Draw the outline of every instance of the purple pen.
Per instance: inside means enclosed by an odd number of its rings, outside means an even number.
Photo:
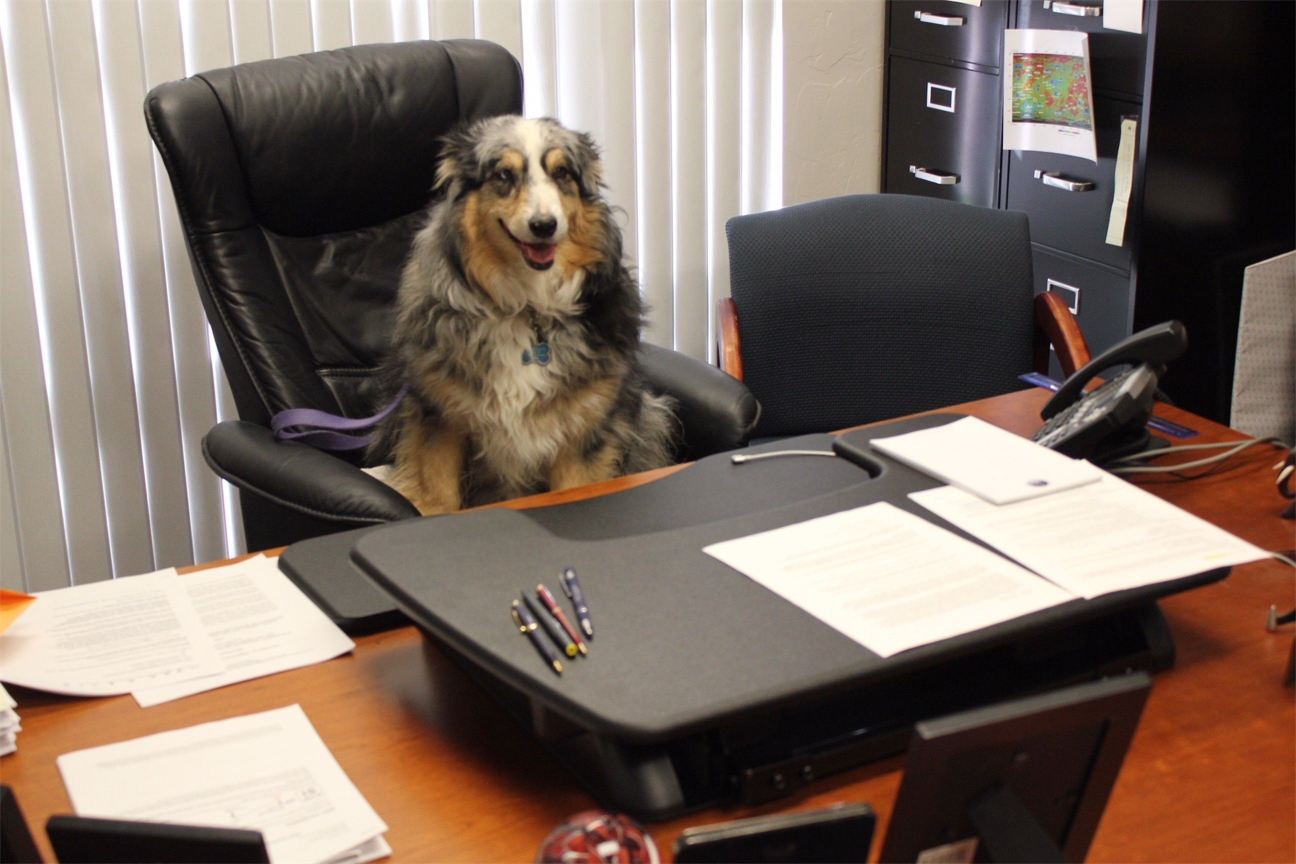
[[[584,595],[574,569],[570,567],[564,569],[560,580],[562,588],[567,597],[571,600],[581,627],[587,638],[592,639],[594,635],[592,622]]]

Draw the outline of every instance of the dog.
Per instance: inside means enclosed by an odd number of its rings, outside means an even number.
[[[378,430],[376,445],[394,461],[387,481],[426,515],[552,490],[558,490],[670,464],[676,428],[672,401],[649,391],[637,359],[644,310],[635,282],[622,260],[622,236],[605,199],[598,149],[587,135],[567,129],[554,120],[501,116],[459,126],[444,137],[427,223],[415,236],[398,292],[393,348],[387,374],[390,387],[408,386],[408,394]]]

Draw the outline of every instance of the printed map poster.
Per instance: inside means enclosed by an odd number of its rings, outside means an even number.
[[[1021,29],[1005,31],[1004,94],[1004,149],[1045,151],[1084,158],[1097,163],[1093,102],[1087,34],[1081,32]]]

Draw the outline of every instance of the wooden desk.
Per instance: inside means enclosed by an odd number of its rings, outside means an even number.
[[[359,639],[354,655],[143,710],[130,697],[68,700],[14,687],[23,726],[17,754],[0,759],[0,780],[14,787],[45,855],[53,860],[42,826],[51,814],[72,812],[54,761],[61,753],[299,702],[348,775],[391,827],[387,836],[398,861],[531,861],[542,837],[568,814],[593,806],[592,800],[544,750],[412,627]],[[1289,609],[1295,602],[1291,569],[1272,561],[1237,567],[1225,581],[1161,601],[1179,649],[1175,668],[1156,677],[1151,698],[1090,853],[1089,861],[1296,861],[1296,718],[1292,691],[1279,683],[1292,642],[1291,627],[1272,635],[1262,626],[1270,603]],[[1275,449],[1257,446],[1205,478],[1186,483],[1142,480],[1152,491],[1269,550],[1292,548],[1293,524],[1277,518],[1282,502],[1273,489]],[[901,777],[902,759],[896,758],[826,778],[806,793],[762,807],[715,810],[650,827],[664,852],[685,827],[761,813],[812,808],[846,800],[870,802],[880,815],[879,836],[885,829]],[[1019,433],[1034,431],[1046,391],[1029,390],[957,408]],[[678,469],[657,472],[509,504],[536,505],[593,496],[637,485]],[[1199,441],[1228,440],[1238,433],[1164,405],[1157,413],[1202,431]]]

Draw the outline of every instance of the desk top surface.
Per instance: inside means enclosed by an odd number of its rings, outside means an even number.
[[[593,806],[588,794],[487,696],[412,627],[357,639],[357,652],[343,658],[142,710],[131,697],[69,699],[12,687],[23,725],[17,753],[0,760],[0,780],[14,788],[46,858],[54,860],[42,827],[49,815],[72,812],[54,761],[61,753],[299,702],[346,772],[388,824],[395,861],[530,861],[543,836],[570,813]],[[1176,667],[1155,677],[1153,692],[1090,853],[1089,861],[1296,861],[1296,719],[1292,691],[1279,684],[1293,639],[1288,627],[1273,635],[1262,627],[1270,603],[1289,608],[1294,594],[1290,569],[1271,561],[1237,567],[1227,580],[1161,601],[1179,650]],[[1293,525],[1277,518],[1283,502],[1273,490],[1275,450],[1256,447],[1206,477],[1188,483],[1143,480],[1145,488],[1269,550],[1291,549]],[[827,778],[800,795],[757,808],[712,810],[650,827],[664,851],[686,827],[751,815],[816,808],[840,801],[869,801],[879,813],[881,837],[900,783],[902,760],[897,757]],[[1034,389],[954,408],[1026,435],[1040,425],[1037,411],[1050,394]],[[508,503],[514,508],[576,500],[641,485],[677,469],[664,470]],[[1201,442],[1240,437],[1237,433],[1176,409],[1158,406],[1158,415],[1202,431]]]

